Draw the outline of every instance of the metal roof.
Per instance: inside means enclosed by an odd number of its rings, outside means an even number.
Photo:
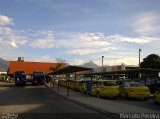
[[[109,74],[122,74],[135,73],[148,73],[153,72],[151,73],[156,73],[160,72],[160,69],[156,69],[144,68],[140,68],[142,69],[138,69],[124,70],[117,71],[103,72],[97,73],[93,73],[93,75],[101,75],[104,74],[102,75]]]
[[[90,68],[75,66],[70,66],[72,65],[62,68],[50,73],[51,74],[57,75],[62,74],[71,73],[84,71],[88,71],[91,70],[89,71],[93,70]]]
[[[15,71],[25,71],[27,75],[28,74],[32,74],[34,70],[35,71],[39,70],[42,71],[46,74],[48,74],[51,70],[51,68],[57,67],[55,66],[59,63],[55,63],[39,62],[34,62],[18,61],[11,61],[10,60],[8,69],[7,73],[10,74],[14,74]],[[63,68],[66,64],[65,63],[61,63],[61,64]]]

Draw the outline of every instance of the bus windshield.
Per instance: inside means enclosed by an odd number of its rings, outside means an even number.
[[[17,71],[19,72],[15,72],[15,77],[25,77],[25,72],[21,71]]]

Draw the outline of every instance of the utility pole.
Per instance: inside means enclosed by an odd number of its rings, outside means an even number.
[[[102,56],[102,73],[103,71],[103,62],[104,56]]]
[[[103,70],[104,72],[103,65],[103,60],[104,56],[102,56],[102,72],[101,77],[103,81]]]
[[[139,69],[141,68],[140,61],[140,55],[141,49],[139,47]],[[139,70],[139,78],[141,79],[141,72]]]
[[[141,49],[139,47],[139,70],[141,68],[140,63],[140,55]]]

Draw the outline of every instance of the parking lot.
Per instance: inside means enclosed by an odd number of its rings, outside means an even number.
[[[28,84],[25,86],[15,86],[14,83],[8,83],[0,82],[0,119],[51,119],[53,118],[58,119],[75,119],[73,118],[80,119],[104,119],[108,118],[111,119],[115,119],[109,114],[103,114],[94,110],[81,105],[76,104],[71,101],[66,99],[52,91],[44,86],[40,85],[38,86],[34,86],[30,84],[26,83]]]
[[[120,113],[160,113],[160,105],[158,104],[154,104],[153,101],[152,96],[151,98],[147,100],[133,99],[129,99],[127,100],[123,98],[119,97],[116,99],[102,98],[98,98],[94,96],[89,96],[86,94],[70,89],[69,90],[69,97],[67,97],[67,91],[68,89],[64,87],[59,87],[59,90],[57,86],[54,87],[54,88],[49,85],[46,84],[46,86],[55,92],[56,92],[62,96],[67,98],[73,101],[81,104],[85,106],[90,107],[94,109],[99,110],[99,111],[107,113],[107,112],[119,114]]]
[[[53,116],[53,114],[58,114],[57,116],[62,113],[69,114],[75,114],[79,117],[80,112],[84,117],[105,118],[119,118],[121,114],[125,114],[129,113],[134,114],[134,113],[139,114],[148,114],[160,113],[160,105],[158,104],[154,104],[152,98],[151,96],[151,98],[147,100],[133,99],[126,99],[121,97],[115,98],[117,99],[103,98],[98,98],[94,96],[90,96],[84,93],[74,90],[70,89],[60,86],[54,85],[54,87],[49,83],[45,83],[45,85],[43,86],[34,86],[33,87],[31,83],[29,83],[28,82],[26,86],[21,86],[17,87],[14,83],[10,83],[0,82],[0,91],[1,97],[0,104],[1,104],[0,108],[0,112],[5,113],[24,114],[28,114],[24,116],[23,115],[24,119],[30,117],[31,119],[38,115],[42,113],[47,113]],[[48,116],[44,115],[43,115],[45,119]],[[66,118],[66,116],[62,117],[60,118]],[[34,114],[30,115],[32,112]]]

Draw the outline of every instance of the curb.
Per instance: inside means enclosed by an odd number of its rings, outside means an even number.
[[[46,87],[50,89],[60,96],[68,100],[69,101],[70,101],[81,106],[85,107],[89,109],[100,113],[114,119],[119,119],[119,114],[112,113],[101,109],[87,104],[83,103],[80,102],[75,100],[68,97],[66,97],[60,94],[52,89],[50,88],[52,87],[50,87],[46,84],[44,84]]]
[[[82,103],[73,99],[67,98],[66,99],[74,103],[87,108],[94,111],[98,112],[109,117],[113,119],[117,119],[118,118],[119,119],[119,114],[115,114],[101,109],[87,104]]]
[[[68,98],[64,96],[55,91],[50,87],[48,85],[44,83],[44,86],[55,92],[56,94],[63,98],[67,98],[66,99]]]

